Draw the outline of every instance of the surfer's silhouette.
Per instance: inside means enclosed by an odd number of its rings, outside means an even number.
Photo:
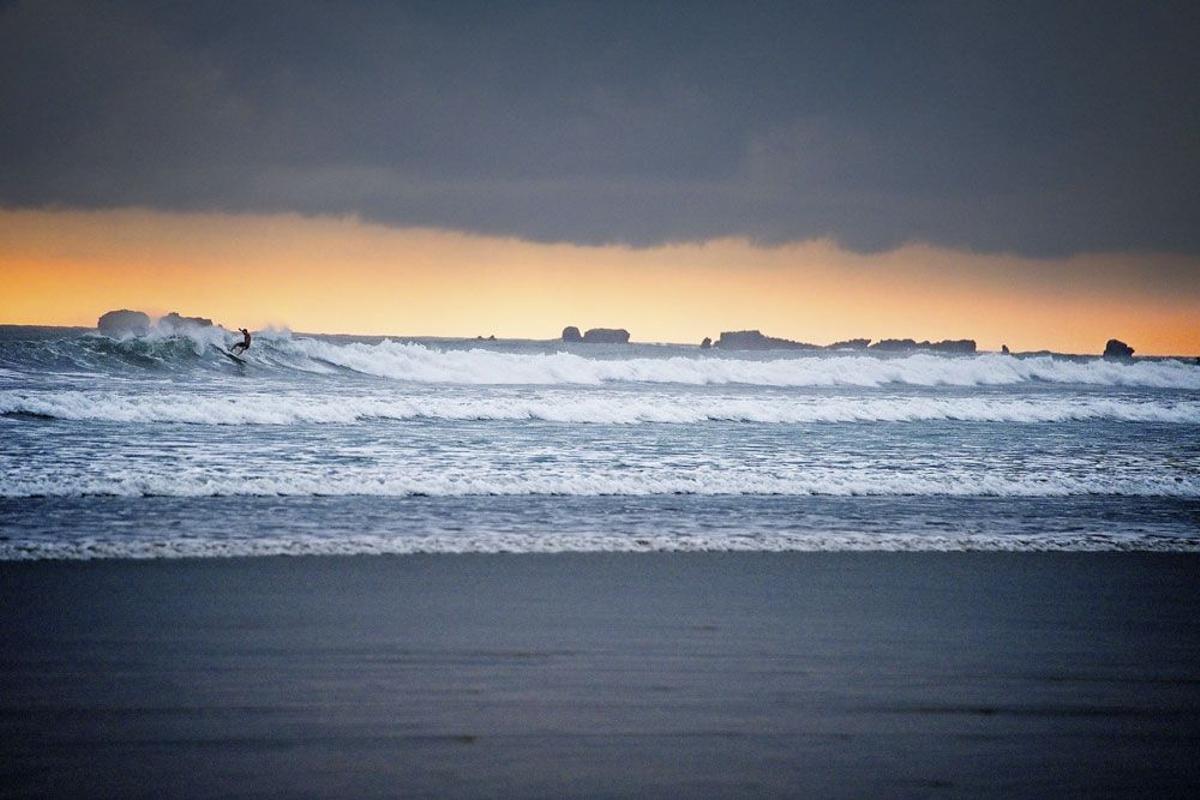
[[[242,333],[244,337],[243,341],[235,343],[231,348],[231,352],[236,355],[241,355],[251,346],[251,335],[247,329],[243,328],[237,329]]]

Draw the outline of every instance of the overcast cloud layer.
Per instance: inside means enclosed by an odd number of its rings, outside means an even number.
[[[828,235],[857,250],[877,250],[916,240],[976,250],[1052,255],[1101,250],[1200,251],[1200,4],[1012,3],[584,3],[120,3],[2,2],[0,11],[0,204],[10,207],[65,206],[354,214],[387,224],[433,226],[551,241],[649,244],[735,235],[772,243]]]

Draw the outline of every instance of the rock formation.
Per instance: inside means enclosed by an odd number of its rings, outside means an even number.
[[[856,338],[853,339],[841,341],[828,345],[827,349],[866,349],[872,341],[868,338]]]
[[[956,340],[945,340],[933,342],[927,340],[919,342],[907,337],[907,339],[886,339],[870,345],[870,349],[885,351],[930,350],[949,353],[972,354],[976,352],[976,342],[970,339]]]
[[[915,340],[910,338],[906,339],[884,339],[869,346],[873,350],[890,351],[916,350],[919,346]]]
[[[588,330],[583,334],[582,341],[586,343],[602,343],[625,344],[629,342],[630,336],[629,332],[624,329],[593,328]]]
[[[1103,356],[1106,358],[1131,358],[1135,352],[1134,349],[1122,341],[1115,339],[1111,339],[1107,341]]]
[[[563,329],[561,336],[562,342],[576,343],[581,342],[583,339],[579,328],[572,326],[568,326]]]
[[[207,318],[182,316],[176,312],[171,312],[159,319],[157,324],[161,327],[175,331],[191,328],[204,328],[213,326],[213,321]]]
[[[1002,344],[1001,351],[1001,353],[1006,355],[1010,354],[1010,350],[1006,344]]]
[[[699,346],[701,350],[702,349],[710,349],[712,346],[712,339],[709,337],[704,337]]]
[[[969,339],[962,339],[958,340],[944,340],[937,342],[923,342],[921,346],[935,351],[942,352],[966,354],[975,354],[977,347],[975,340]]]
[[[723,331],[714,345],[723,349],[740,350],[796,349],[812,350],[821,349],[819,345],[812,344],[763,335],[759,330],[746,330],[742,331]]]
[[[143,312],[124,309],[105,312],[98,320],[97,326],[101,333],[112,336],[118,336],[128,334],[143,334],[149,330],[150,320],[149,316]]]

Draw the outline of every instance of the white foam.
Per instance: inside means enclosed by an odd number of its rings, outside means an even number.
[[[355,469],[306,471],[302,464],[274,474],[234,474],[227,470],[145,473],[69,474],[63,469],[53,475],[12,473],[0,476],[0,497],[58,496],[382,496],[611,496],[700,495],[1011,497],[1061,497],[1087,495],[1200,498],[1200,474],[1185,471],[1123,472],[1116,468],[1076,476],[1059,472],[1031,475],[1008,475],[960,468],[903,472],[853,468],[809,467],[786,471],[711,468],[659,468],[649,472],[603,468],[586,470],[524,469],[517,473],[498,466],[467,470],[459,467],[434,472],[404,465]]]
[[[871,397],[699,396],[634,393],[538,392],[520,396],[451,394],[391,395],[372,397],[252,393],[230,394],[85,392],[73,390],[0,390],[0,414],[27,414],[69,420],[133,423],[179,423],[217,425],[276,425],[422,419],[520,421],[525,420],[588,424],[627,424],[650,423],[694,424],[717,421],[777,424],[940,421],[1046,423],[1099,420],[1146,423],[1200,424],[1200,400],[1075,397]]]
[[[759,360],[711,356],[619,359],[587,358],[573,353],[523,354],[482,350],[443,350],[412,344],[386,341],[376,344],[337,344],[313,339],[302,338],[277,340],[273,346],[292,353],[370,375],[421,383],[480,384],[599,384],[611,382],[675,383],[696,385],[741,384],[772,386],[848,386],[875,387],[890,384],[971,386],[1016,384],[1036,381],[1092,385],[1200,389],[1200,368],[1176,360],[1132,363],[1100,359],[1083,361],[1044,357],[1020,358],[989,354],[967,357],[951,357],[922,353],[889,359],[872,355],[840,356],[804,356]]]
[[[665,347],[628,346],[626,358],[610,348],[589,351],[529,352],[544,345],[507,345],[505,350],[481,347],[468,349],[386,340],[372,344],[292,336],[288,331],[262,331],[256,335],[248,356],[257,369],[323,373],[343,371],[420,384],[511,385],[595,385],[621,383],[708,385],[741,384],[779,387],[880,386],[899,384],[918,386],[999,386],[1034,382],[1200,390],[1200,366],[1178,360],[1126,361],[1043,356],[1019,357],[998,355],[952,356],[924,352],[908,354],[762,353],[709,352],[704,354]],[[230,365],[213,349],[226,347],[234,337],[222,328],[153,329],[151,333],[114,340],[130,354],[168,364],[182,355],[206,357],[204,367],[228,372]],[[36,353],[48,348],[57,360],[74,360],[83,369],[131,369],[130,363],[78,343],[104,338],[93,335],[32,345]]]
[[[179,326],[163,325],[160,321],[156,321],[147,332],[138,334],[127,332],[115,337],[94,333],[85,334],[88,338],[111,339],[118,342],[129,344],[144,344],[152,348],[168,343],[187,343],[196,355],[203,355],[211,346],[225,347],[233,340],[233,334],[219,326],[200,326],[183,324]]]

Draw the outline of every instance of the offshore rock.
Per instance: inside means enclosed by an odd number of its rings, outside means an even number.
[[[583,342],[588,343],[625,344],[629,342],[630,334],[627,330],[623,329],[593,328],[585,332],[582,339]]]
[[[1131,358],[1135,352],[1133,348],[1118,339],[1111,339],[1107,341],[1103,356],[1106,358]]]
[[[934,343],[924,341],[921,345],[935,351],[942,352],[969,354],[975,354],[977,347],[976,341],[971,339],[963,339],[959,340],[944,340]]]
[[[885,339],[870,345],[870,349],[886,351],[900,351],[917,349],[920,345],[914,340],[909,338],[907,339]]]
[[[928,340],[917,342],[909,337],[905,339],[886,339],[871,345],[870,349],[885,351],[930,350],[949,353],[972,354],[976,353],[976,341],[971,339],[955,340],[945,340],[934,342]]]
[[[171,312],[158,320],[158,326],[174,330],[184,330],[192,328],[205,328],[213,326],[213,321],[207,318],[182,316],[176,312]]]
[[[822,348],[817,345],[764,335],[759,330],[723,331],[714,346],[724,349],[741,350],[792,349],[817,350]]]
[[[116,336],[127,334],[144,334],[149,330],[150,322],[149,316],[143,312],[124,309],[107,312],[100,316],[97,323],[98,329],[104,334]]]
[[[702,349],[710,349],[713,345],[711,337],[704,337],[699,346],[701,350]]]
[[[561,341],[575,343],[583,341],[583,338],[578,327],[573,326],[568,326],[563,329],[561,336]]]

